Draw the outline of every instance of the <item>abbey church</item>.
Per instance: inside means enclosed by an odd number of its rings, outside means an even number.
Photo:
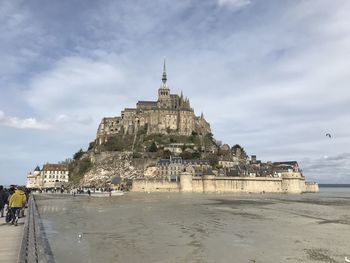
[[[170,93],[170,89],[167,83],[167,78],[165,62],[164,63],[161,87],[158,90],[158,101],[138,101],[135,108],[126,108],[121,112],[121,116],[115,117],[107,117],[103,118],[98,128],[96,141],[98,145],[100,145],[106,142],[109,136],[117,134],[123,135],[128,134],[135,134],[141,129],[145,130],[146,134],[172,134],[189,136],[194,133],[201,135],[205,135],[211,132],[209,123],[204,118],[203,114],[200,116],[195,116],[194,110],[191,107],[189,99],[184,97],[182,93],[179,95]]]

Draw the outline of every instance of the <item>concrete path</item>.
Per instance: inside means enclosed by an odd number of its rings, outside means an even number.
[[[18,226],[10,225],[5,223],[5,218],[0,218],[0,234],[2,242],[1,241],[0,252],[0,263],[16,263],[18,260],[18,256],[22,239],[22,233],[24,225],[24,222],[25,218],[20,218],[18,224]]]

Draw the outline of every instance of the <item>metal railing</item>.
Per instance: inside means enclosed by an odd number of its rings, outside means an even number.
[[[25,223],[23,231],[23,235],[18,261],[20,263],[54,263],[54,258],[43,227],[37,207],[34,196],[30,195],[28,202],[28,207],[26,215]]]

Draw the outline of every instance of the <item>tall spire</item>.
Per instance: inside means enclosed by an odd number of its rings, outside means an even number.
[[[166,62],[164,58],[163,72],[162,79],[163,84],[165,85],[167,80],[166,69]]]

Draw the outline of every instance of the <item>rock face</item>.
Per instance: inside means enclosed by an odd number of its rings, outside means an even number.
[[[158,167],[150,167],[146,168],[146,169],[144,173],[144,177],[147,178],[154,178],[158,177],[158,173],[159,175],[158,170],[159,170]]]
[[[144,169],[148,162],[142,160],[138,161],[134,161],[132,152],[104,152],[98,154],[90,153],[90,159],[93,164],[92,168],[85,174],[82,180],[82,184],[85,186],[91,186],[102,187],[111,182],[111,177],[118,176],[122,178],[129,179],[139,178],[143,177]]]

